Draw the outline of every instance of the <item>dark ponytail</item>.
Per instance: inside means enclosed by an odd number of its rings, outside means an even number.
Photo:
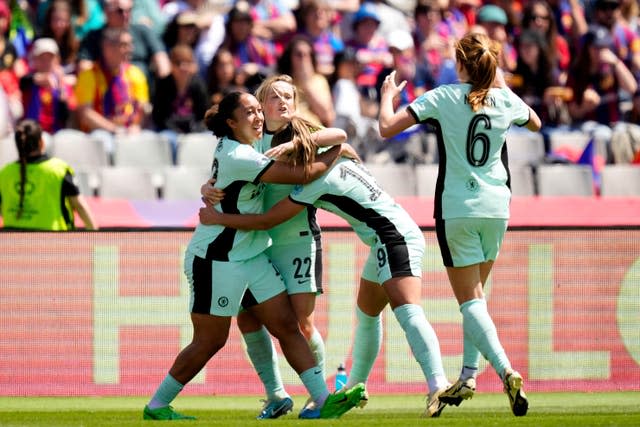
[[[227,119],[233,119],[233,113],[240,103],[240,98],[245,92],[235,91],[226,95],[219,104],[213,106],[208,110],[206,111],[204,119],[206,127],[215,135],[220,138],[225,136],[233,138],[233,131],[227,123]]]
[[[17,215],[18,220],[22,216],[27,176],[26,178],[27,160],[29,155],[40,149],[40,142],[42,135],[42,130],[39,124],[33,120],[27,119],[19,123],[16,127],[14,137],[19,156],[20,168],[19,204]]]

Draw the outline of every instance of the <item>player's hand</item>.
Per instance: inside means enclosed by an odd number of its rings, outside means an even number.
[[[391,96],[392,98],[400,94],[406,85],[408,81],[404,80],[399,84],[397,84],[395,79],[396,75],[396,71],[395,70],[385,77],[382,85],[381,90],[383,96]]]
[[[294,141],[288,141],[290,142],[283,143],[269,149],[264,153],[268,157],[277,159],[287,155],[294,150]]]
[[[223,190],[218,188],[213,187],[217,179],[211,177],[206,183],[201,186],[201,190],[202,200],[206,206],[213,206],[219,203],[223,199],[225,194]]]
[[[215,208],[211,206],[207,206],[199,209],[199,218],[201,223],[205,225],[215,225],[220,223],[221,216],[222,214],[215,209]]]
[[[340,156],[358,161],[358,162],[362,162],[362,161],[357,152],[350,144],[346,143],[342,143],[340,147]]]

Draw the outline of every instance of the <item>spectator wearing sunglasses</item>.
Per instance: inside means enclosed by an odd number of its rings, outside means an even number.
[[[104,6],[106,24],[102,28],[89,32],[82,41],[78,54],[80,70],[91,68],[92,61],[99,60],[101,41],[105,29],[114,28],[126,30],[133,37],[133,48],[131,55],[130,62],[135,65],[143,71],[148,80],[154,77],[159,78],[167,76],[171,70],[169,58],[160,37],[147,26],[131,22],[132,0],[106,0]]]

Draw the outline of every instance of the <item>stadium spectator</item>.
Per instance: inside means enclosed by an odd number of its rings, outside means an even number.
[[[61,65],[58,46],[55,40],[51,38],[40,38],[35,40],[30,53],[32,66],[32,71],[20,79],[20,88],[23,98],[24,118],[32,119],[40,124],[43,131],[52,134],[70,125],[70,115],[75,108],[75,100],[73,87],[66,78],[64,70]]]
[[[252,34],[257,37],[273,42],[277,53],[281,53],[289,39],[297,31],[297,24],[294,13],[289,7],[287,2],[283,0],[246,0],[249,6],[249,13],[253,19]]]
[[[178,144],[178,134],[206,131],[203,121],[205,112],[209,104],[205,82],[199,76],[196,62],[192,48],[185,44],[179,44],[170,50],[170,58],[172,66],[171,74],[163,79],[158,80],[152,103],[153,107],[152,118],[155,129],[167,137],[172,147],[172,156],[175,164]]]
[[[521,26],[521,31],[530,30],[538,31],[544,38],[546,48],[547,52],[543,54],[551,60],[550,64],[555,68],[562,73],[557,80],[562,84],[566,83],[567,74],[571,60],[571,54],[569,44],[563,36],[558,34],[557,25],[553,12],[549,4],[544,0],[535,0],[526,4],[523,11]]]
[[[56,0],[51,3],[45,14],[44,21],[39,37],[49,38],[54,39],[58,46],[60,58],[60,64],[64,70],[66,81],[73,86],[75,83],[77,60],[77,55],[79,47],[79,41],[72,27],[72,11],[70,2],[66,0]]]
[[[122,28],[109,28],[104,30],[101,40],[101,58],[93,62],[91,68],[81,71],[75,88],[79,123],[82,130],[89,132],[96,138],[101,140],[107,153],[113,154],[114,135],[122,133],[138,133],[145,122],[149,108],[149,95],[148,86],[144,73],[134,65],[127,61],[133,48],[132,35]]]
[[[509,89],[499,73],[499,46],[486,35],[471,33],[456,43],[456,59],[461,84],[441,86],[428,92],[405,108],[395,112],[392,102],[407,82],[396,83],[393,72],[384,82],[379,120],[380,131],[383,136],[390,137],[414,124],[428,119],[437,121],[442,134],[439,176],[435,197],[436,232],[444,265],[463,317],[464,344],[463,367],[458,381],[439,396],[441,402],[459,405],[461,401],[472,397],[475,390],[480,354],[487,359],[503,382],[514,416],[524,416],[528,409],[528,401],[524,393],[522,376],[514,370],[500,342],[495,325],[488,311],[483,289],[499,251],[507,226],[511,193],[508,184],[508,166],[503,163],[505,135],[513,123],[535,131],[540,130],[541,122],[537,114]]]
[[[570,90],[566,89],[562,91],[563,87],[560,83],[560,74],[558,68],[554,64],[554,58],[550,54],[544,36],[536,30],[527,29],[517,36],[515,42],[518,54],[517,65],[513,73],[508,79],[508,83],[512,90],[540,116],[545,126],[556,126],[569,124],[569,119],[565,101],[570,100]]]
[[[19,79],[28,71],[28,66],[23,58],[18,57],[18,53],[15,47],[9,39],[11,12],[6,1],[0,1],[0,85],[7,97],[10,110],[11,116],[15,118],[19,118],[23,116],[23,108],[21,95],[19,87]]]
[[[620,90],[630,95],[635,93],[638,85],[633,75],[624,63],[614,52],[614,41],[608,29],[594,26],[584,35],[581,48],[578,52],[574,66],[569,76],[568,86],[572,88],[574,96],[573,100],[569,103],[569,110],[573,119],[579,122],[591,120],[607,126],[612,125],[621,120],[620,99]]]
[[[91,230],[98,229],[90,209],[74,181],[73,169],[61,159],[52,158],[45,154],[42,130],[36,121],[28,119],[20,122],[16,127],[14,138],[19,155],[18,160],[4,166],[0,171],[0,206],[5,228],[32,230],[60,231],[75,229],[74,212],[78,213],[86,229]]]
[[[105,30],[110,29],[120,29],[125,30],[131,35],[133,43],[129,61],[143,71],[148,81],[152,82],[152,78],[162,78],[170,74],[170,62],[161,40],[151,29],[143,25],[130,22],[132,6],[132,0],[106,0],[104,6],[106,18],[106,25],[99,29],[91,31],[83,39],[78,53],[80,70],[89,69],[94,61],[99,60],[101,43]]]
[[[476,19],[477,24],[484,28],[489,38],[497,42],[501,45],[500,58],[500,67],[507,72],[515,70],[517,57],[515,49],[511,43],[510,36],[507,32],[507,28],[508,20],[506,12],[498,5],[488,4],[479,8]]]
[[[573,125],[585,132],[590,133],[597,143],[598,153],[609,162],[614,162],[617,156],[616,149],[611,143],[613,139],[618,140],[616,133],[626,132],[627,124],[622,121],[623,115],[621,108],[622,95],[632,96],[638,88],[638,83],[629,69],[625,64],[614,52],[614,40],[608,29],[593,25],[583,37],[582,46],[576,57],[576,61],[572,71],[569,75],[568,86],[573,90],[573,98],[568,105]]]
[[[405,14],[396,7],[383,0],[364,0],[364,3],[368,3],[379,18],[380,22],[376,33],[386,39],[394,30],[401,29],[407,30],[411,28],[411,23]]]
[[[232,91],[241,90],[247,91],[243,86],[238,84],[238,70],[236,69],[233,56],[228,49],[221,47],[214,56],[207,70],[207,77],[206,81],[208,94],[211,105],[218,105],[222,98]]]
[[[200,36],[200,29],[198,26],[198,17],[196,13],[190,10],[185,10],[175,15],[173,19],[168,24],[162,36],[162,40],[167,51],[170,52],[173,47],[179,44],[185,44],[189,46],[193,49],[195,48]]]
[[[476,11],[482,4],[481,0],[433,0],[434,6],[441,11],[444,21],[450,32],[456,40],[463,37],[476,23]],[[418,0],[421,2],[430,3],[430,0]]]
[[[206,0],[179,0],[167,2],[162,8],[162,11],[166,18],[167,22],[171,22],[176,16],[184,12],[190,12],[198,16],[195,22],[198,30],[198,40],[194,47],[194,52],[197,59],[199,71],[202,77],[206,78],[206,71],[214,55],[223,41],[225,36],[225,17],[213,3]]]
[[[300,116],[315,124],[327,127],[332,126],[335,116],[335,112],[330,87],[326,77],[316,71],[315,53],[312,42],[304,36],[298,35],[291,40],[278,60],[277,67],[279,73],[289,75],[293,78],[293,82],[297,89],[299,97],[298,104],[298,111]]]
[[[332,24],[335,14],[330,5],[329,0],[309,0],[304,2],[300,7],[299,14],[300,25],[298,27],[298,33],[307,36],[312,40],[317,64],[317,71],[327,77],[330,77],[334,70],[333,60],[336,53],[341,52],[344,48],[344,43],[341,37],[332,29]]]
[[[100,0],[68,0],[71,7],[71,18],[73,31],[78,40],[82,40],[86,34],[93,30],[101,28],[105,22],[105,14]],[[59,0],[43,0],[38,3],[37,10],[37,23],[40,28],[46,26],[46,15],[52,3]]]
[[[190,310],[194,333],[191,343],[179,353],[168,373],[143,411],[143,418],[163,420],[195,418],[178,413],[169,405],[184,387],[227,342],[232,317],[238,315],[242,304],[279,340],[283,353],[311,396],[311,403],[300,412],[300,418],[337,418],[367,397],[362,384],[348,391],[330,395],[324,378],[305,339],[300,330],[281,276],[273,267],[265,252],[270,242],[267,232],[236,231],[223,227],[198,224],[186,251],[184,264],[191,291]],[[297,167],[286,162],[275,161],[254,150],[251,145],[261,139],[263,131],[263,117],[260,104],[255,97],[246,93],[234,92],[224,97],[217,109],[207,112],[206,125],[220,140],[216,151],[212,175],[218,187],[225,190],[225,200],[211,209],[245,213],[260,213],[263,208],[262,191],[258,191],[259,182],[294,183],[316,178],[326,171],[340,153],[341,147],[336,147],[316,157],[316,161],[308,168]]]
[[[455,59],[452,54],[453,48],[454,34],[442,17],[442,12],[439,8],[438,4],[434,2],[419,1],[414,10],[414,16],[415,26],[412,33],[416,47],[417,45],[416,60],[420,66],[426,67],[439,84],[454,83],[457,77],[455,74]]]
[[[370,155],[374,155],[376,147],[380,147],[381,138],[378,132],[377,119],[378,105],[370,98],[365,99],[359,91],[356,81],[359,66],[354,49],[348,47],[334,57],[335,72],[331,79],[332,93],[336,115],[334,126],[341,128],[347,132],[349,142],[365,161],[370,161]]]
[[[131,15],[131,22],[145,26],[153,30],[157,36],[161,37],[165,30],[168,21],[162,10],[161,3],[156,0],[134,0]]]
[[[620,12],[620,8],[621,4],[619,0],[596,0],[593,6],[593,24],[607,29],[613,39],[613,45],[612,50],[625,64],[632,72],[637,79],[640,78],[640,36],[636,33],[625,23]]]
[[[392,65],[392,58],[388,49],[388,45],[384,38],[377,34],[377,30],[381,22],[373,4],[365,2],[360,7],[353,17],[352,24],[354,34],[352,38],[346,41],[346,45],[356,50],[360,73],[357,78],[357,83],[359,88],[363,95],[375,100],[375,86],[378,76],[384,67]]]
[[[558,33],[568,41],[571,49],[573,49],[578,45],[580,37],[588,30],[588,20],[584,6],[585,2],[578,0],[547,0],[552,12],[558,28]]]
[[[239,0],[228,13],[225,28],[225,38],[221,46],[230,51],[234,59],[234,65],[238,71],[237,78],[237,83],[246,87],[251,90],[258,86],[261,80],[272,72],[276,64],[275,47],[271,41],[252,34],[254,19],[250,12],[249,4],[243,0]]]

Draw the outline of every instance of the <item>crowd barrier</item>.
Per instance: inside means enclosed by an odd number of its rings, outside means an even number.
[[[192,332],[188,312],[188,286],[182,273],[182,256],[191,234],[190,230],[158,230],[52,233],[0,232],[0,396],[61,396],[150,395],[166,373],[180,349],[190,341]],[[640,227],[551,228],[528,229],[516,227],[508,232],[501,253],[486,289],[488,303],[502,341],[514,367],[524,375],[528,392],[640,390]],[[349,228],[330,227],[323,233],[325,294],[318,298],[316,322],[326,342],[326,371],[330,379],[341,361],[351,368],[350,354],[355,326],[354,307],[359,274],[368,252]],[[461,317],[446,277],[432,228],[424,228],[427,247],[423,262],[423,307],[440,340],[445,370],[451,380],[455,379],[461,366],[462,342]],[[368,385],[371,393],[427,393],[426,384],[393,314],[387,309],[383,312],[384,340]],[[251,367],[234,321],[226,347],[208,363],[205,369],[183,390],[186,395],[263,394],[263,389]],[[492,369],[483,362],[478,383],[479,392],[499,392],[503,387]],[[304,394],[300,381],[280,356],[285,384],[291,393]]]

